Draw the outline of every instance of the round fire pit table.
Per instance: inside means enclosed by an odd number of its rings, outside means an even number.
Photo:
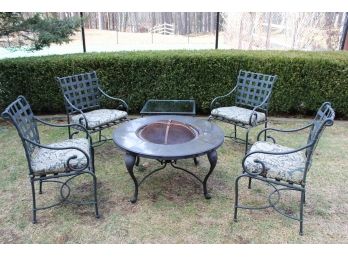
[[[158,115],[156,116],[149,116],[129,121],[124,123],[114,130],[113,135],[113,140],[120,149],[126,152],[124,159],[127,170],[131,177],[135,186],[134,195],[130,202],[135,203],[138,197],[138,188],[148,177],[158,171],[164,169],[168,163],[175,168],[186,172],[198,180],[203,186],[203,192],[206,199],[211,199],[207,191],[207,181],[216,166],[217,160],[217,156],[216,149],[222,145],[224,141],[224,133],[218,126],[208,121],[188,116],[166,115]],[[176,161],[180,159],[194,158],[195,165],[198,164],[196,157],[201,156],[206,154],[210,163],[210,168],[203,180],[193,173],[186,169],[176,165]],[[148,173],[139,183],[133,172],[134,165],[138,165],[140,157],[158,160],[162,166]]]

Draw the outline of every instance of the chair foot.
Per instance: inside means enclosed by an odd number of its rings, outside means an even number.
[[[34,213],[33,216],[32,222],[33,224],[37,224],[36,213]]]
[[[205,193],[205,195],[204,193],[205,199],[211,199],[211,195],[209,193]]]
[[[236,222],[237,222],[237,215],[238,209],[236,206],[234,209],[234,216],[233,221]]]

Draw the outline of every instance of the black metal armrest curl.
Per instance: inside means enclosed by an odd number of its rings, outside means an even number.
[[[98,89],[102,94],[103,95],[108,98],[113,100],[121,102],[121,103],[118,107],[118,108],[123,107],[124,107],[126,112],[130,111],[129,110],[129,108],[126,102],[123,100],[119,98],[113,97],[104,92],[99,86]]]
[[[210,105],[210,110],[212,110],[217,107],[221,107],[219,102],[216,101],[219,99],[221,99],[229,96],[236,90],[237,86],[235,86],[228,94],[220,96],[218,96],[212,100],[212,101]]]
[[[308,124],[303,127],[294,129],[285,129],[267,128],[263,129],[258,133],[257,137],[257,141],[260,141],[260,136],[263,134],[261,133],[266,133],[268,131],[272,131],[284,133],[288,133],[297,132],[305,129],[310,128],[313,126],[313,123]],[[276,141],[273,137],[269,136],[266,137],[269,138],[274,142],[272,143],[276,143]]]
[[[92,140],[90,138],[90,135],[87,130],[83,125],[75,123],[65,124],[53,124],[42,120],[35,116],[33,118],[37,121],[43,124],[54,127],[79,127],[79,129],[86,133],[86,139]]]
[[[313,142],[304,146],[290,151],[276,152],[258,151],[251,152],[245,155],[245,156],[242,161],[242,166],[244,171],[250,175],[252,176],[256,176],[266,172],[266,168],[265,164],[261,161],[256,159],[254,162],[259,164],[262,166],[262,170],[258,172],[250,172],[247,168],[245,164],[246,159],[250,156],[254,154],[260,154],[279,155],[285,155],[295,153],[304,150],[313,146],[314,144]]]
[[[72,171],[77,171],[77,172],[85,170],[87,168],[88,168],[90,162],[89,158],[90,159],[87,153],[81,149],[77,147],[53,147],[45,145],[40,144],[26,138],[24,138],[22,139],[32,144],[41,148],[43,148],[51,150],[75,150],[79,151],[84,154],[85,157],[87,161],[85,165],[83,167],[79,168],[75,168],[70,164],[71,160],[78,158],[76,157],[78,156],[74,155],[67,160],[67,167]]]

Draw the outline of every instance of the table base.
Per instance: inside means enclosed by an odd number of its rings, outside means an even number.
[[[136,203],[138,198],[138,190],[141,184],[150,176],[156,172],[161,170],[165,168],[169,164],[174,168],[183,171],[197,179],[203,186],[203,193],[206,199],[210,199],[211,197],[207,190],[207,182],[215,167],[217,162],[217,151],[213,150],[209,152],[208,151],[207,155],[210,165],[209,171],[206,175],[203,180],[196,175],[190,171],[181,167],[176,166],[176,160],[159,160],[162,166],[148,173],[139,183],[133,172],[134,165],[139,165],[139,156],[130,153],[126,153],[124,160],[126,165],[127,170],[131,177],[134,183],[135,188],[133,197],[130,199],[131,203]],[[195,165],[199,164],[196,158],[194,160]]]

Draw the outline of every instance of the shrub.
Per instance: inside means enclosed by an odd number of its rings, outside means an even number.
[[[76,54],[54,56],[7,59],[0,60],[0,108],[2,109],[19,95],[25,95],[30,102],[34,111],[38,113],[61,113],[65,111],[61,94],[54,78],[58,76],[63,76],[95,70],[102,83],[103,87],[111,94],[125,99],[129,104],[132,113],[138,113],[146,100],[151,98],[164,99],[188,99],[192,98],[196,100],[199,113],[205,114],[209,113],[209,104],[215,96],[225,94],[234,86],[239,69],[279,75],[276,82],[270,108],[270,114],[312,114],[325,101],[331,101],[338,115],[342,117],[348,117],[348,52],[342,52],[257,51],[210,50],[200,51],[150,51]]]

